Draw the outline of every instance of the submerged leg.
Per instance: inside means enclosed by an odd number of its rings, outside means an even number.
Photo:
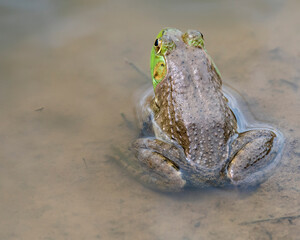
[[[276,150],[273,146],[276,135],[275,133],[269,130],[252,130],[239,134],[238,138],[232,143],[231,160],[227,168],[227,176],[231,180],[233,184],[238,185],[242,183],[249,184],[255,184],[261,181],[257,178],[258,173],[264,174],[262,170],[272,162],[276,155]]]
[[[168,143],[155,139],[144,138],[140,138],[135,141],[132,145],[132,151],[135,156],[129,159],[123,164],[129,171],[133,175],[137,178],[144,184],[152,188],[163,191],[170,192],[179,191],[185,186],[186,182],[184,179],[182,179],[181,173],[178,167],[171,159],[176,158],[180,158],[180,151],[174,146]]]

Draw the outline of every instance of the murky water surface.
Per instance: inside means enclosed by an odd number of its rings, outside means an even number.
[[[1,0],[0,5],[0,102],[1,106],[0,125],[0,239],[177,239],[181,240],[204,239],[299,239],[300,230],[300,151],[299,142],[300,130],[299,93],[300,71],[300,20],[299,16],[300,2],[296,0],[226,1],[141,1],[135,0],[121,1],[29,1]],[[197,29],[204,33],[207,48],[222,74],[224,81],[239,92],[248,105],[248,109],[257,119],[280,129],[286,138],[286,142],[281,161],[273,175],[256,190],[249,192],[240,192],[234,189],[215,189],[203,191],[187,191],[180,194],[164,194],[147,189],[131,177],[110,158],[112,146],[125,146],[133,139],[134,133],[122,116],[131,121],[135,120],[134,109],[137,93],[152,85],[141,73],[131,66],[130,61],[149,76],[149,58],[151,46],[158,31],[167,26],[183,29]]]

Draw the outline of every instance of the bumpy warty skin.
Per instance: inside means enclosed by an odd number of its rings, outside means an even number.
[[[206,52],[201,49],[187,46],[179,46],[173,52],[169,54],[167,59],[168,73],[167,78],[157,86],[155,90],[156,100],[159,110],[155,115],[155,120],[164,132],[172,139],[184,148],[187,158],[196,164],[204,167],[211,168],[218,166],[221,161],[228,157],[228,150],[227,143],[229,139],[236,131],[236,119],[227,104],[227,100],[224,96],[221,88],[222,82],[218,74],[212,70],[213,66],[207,56]]]

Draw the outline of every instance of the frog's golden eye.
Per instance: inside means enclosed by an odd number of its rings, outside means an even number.
[[[198,31],[194,30],[188,30],[187,32],[182,35],[182,38],[185,43],[191,46],[197,47],[199,48],[203,48],[204,50],[204,37],[202,33]]]
[[[199,32],[202,38],[203,39],[204,39],[204,35],[200,32]]]
[[[156,39],[154,43],[154,47],[157,54],[160,53],[162,45],[162,40],[160,39]]]

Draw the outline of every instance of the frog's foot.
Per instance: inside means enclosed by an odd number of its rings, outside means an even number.
[[[174,146],[168,143],[155,139],[144,138],[140,138],[135,141],[132,146],[132,149],[136,157],[136,161],[138,162],[140,166],[143,170],[137,177],[146,185],[150,187],[161,191],[170,192],[180,191],[185,186],[186,182],[182,177],[178,166],[171,159],[176,159],[180,158],[180,151]]]
[[[276,134],[269,130],[251,130],[246,132],[240,133],[237,139],[236,138],[232,144],[231,159],[227,168],[227,175],[234,185],[253,185],[261,182],[264,178],[261,176],[266,175],[263,170],[270,164],[275,157],[276,153],[276,149],[274,149],[274,139],[276,138]]]

